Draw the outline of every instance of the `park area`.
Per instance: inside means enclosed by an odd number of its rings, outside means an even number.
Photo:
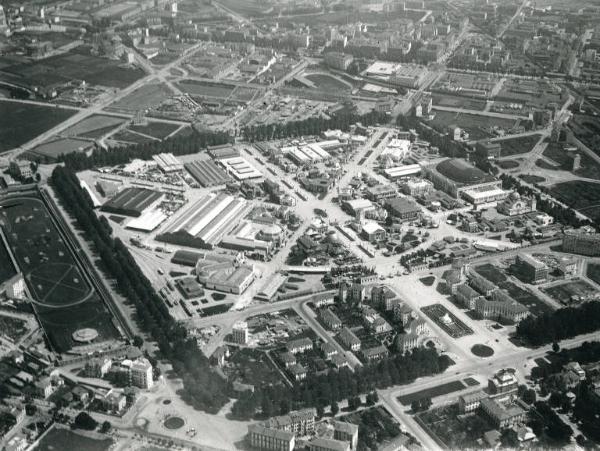
[[[32,295],[33,308],[57,352],[66,352],[75,345],[71,334],[80,329],[87,328],[96,329],[100,341],[118,338],[118,333],[112,321],[112,317],[103,303],[89,284],[66,244],[62,235],[58,230],[45,205],[36,193],[32,192],[27,196],[11,197],[1,201],[0,205],[12,205],[11,208],[2,209],[0,216],[9,231],[6,237],[12,252],[23,274],[28,287]]]
[[[569,181],[553,185],[550,189],[550,194],[560,201],[573,208],[593,220],[600,220],[600,184],[582,181]]]
[[[578,279],[575,279],[548,287],[541,288],[543,292],[562,304],[567,305],[572,305],[595,297],[600,294],[596,288],[584,280]]]
[[[12,149],[26,143],[72,116],[77,110],[65,109],[54,106],[45,106],[4,101],[0,101],[0,152]]]
[[[501,157],[511,156],[516,155],[523,154],[531,152],[540,139],[541,135],[537,134],[533,135],[507,139],[500,141],[501,147]]]
[[[420,308],[421,310],[443,330],[454,339],[460,338],[474,333],[472,329],[462,322],[445,307],[441,304],[434,304]]]

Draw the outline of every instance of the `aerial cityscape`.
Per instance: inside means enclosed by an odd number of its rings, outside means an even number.
[[[521,449],[600,450],[600,5],[586,0],[0,0],[0,451],[398,451]]]

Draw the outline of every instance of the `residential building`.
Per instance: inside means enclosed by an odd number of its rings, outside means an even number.
[[[332,312],[328,307],[323,309],[319,310],[319,316],[322,322],[331,330],[337,330],[341,328],[343,324],[336,314]]]
[[[34,384],[34,392],[36,396],[43,399],[47,399],[55,390],[49,377],[45,377],[35,383]]]
[[[131,382],[133,386],[145,389],[150,389],[153,385],[153,368],[150,362],[145,358],[139,358],[133,362],[130,368]]]
[[[361,342],[359,338],[348,328],[344,327],[341,331],[338,336],[344,345],[352,351],[359,351],[361,347]]]
[[[488,396],[485,392],[481,391],[476,392],[467,394],[460,396],[458,401],[459,407],[459,411],[462,413],[468,413],[473,412],[479,408],[481,400],[487,398]]]
[[[348,291],[347,297],[347,301],[351,303],[360,303],[364,300],[366,290],[364,285],[360,283],[353,283],[350,287]]]
[[[515,301],[502,290],[496,290],[493,294],[496,298],[496,300],[488,300],[482,297],[476,298],[476,303],[475,310],[481,318],[488,319],[498,319],[507,320],[515,323],[519,322],[530,314],[529,310],[524,306]],[[497,300],[501,298],[503,300]]]
[[[274,417],[267,420],[264,424],[266,428],[281,430],[290,432],[297,436],[305,435],[314,432],[315,424],[316,410],[311,408],[297,411],[293,411],[286,415]]]
[[[235,343],[245,345],[248,343],[249,335],[248,324],[244,321],[239,321],[234,324],[232,331],[232,341]]]
[[[286,348],[290,353],[294,354],[298,353],[302,353],[308,350],[313,350],[313,342],[309,338],[305,337],[303,338],[295,339],[290,341],[286,344]]]
[[[104,409],[110,412],[121,412],[125,408],[126,404],[126,399],[125,395],[121,392],[116,391],[111,389],[102,397],[101,401]]]
[[[396,348],[399,353],[403,354],[413,349],[418,347],[418,338],[419,338],[417,334],[410,332],[412,333],[402,334],[398,335],[396,339]]]
[[[286,351],[287,352],[281,352],[279,355],[279,359],[284,365],[286,369],[287,369],[296,364],[297,362],[295,355],[291,353]]]
[[[382,308],[387,311],[392,309],[394,304],[390,300],[396,299],[396,295],[389,287],[385,286],[374,287],[371,291],[371,303]]]
[[[110,369],[112,365],[112,360],[109,358],[99,358],[93,358],[86,362],[85,368],[85,372],[88,377],[101,378],[105,376]]]
[[[31,169],[31,163],[26,160],[12,160],[9,164],[9,171],[12,176],[16,178],[21,178],[26,179],[32,177],[33,173]]]
[[[414,315],[412,309],[408,305],[404,304],[400,304],[395,306],[393,311],[395,319],[400,321],[403,326],[407,325],[412,319]]]
[[[329,359],[338,354],[338,351],[336,347],[330,343],[326,341],[321,344],[321,350],[325,356],[325,357]]]
[[[287,369],[294,378],[294,380],[299,381],[306,379],[307,375],[307,371],[306,368],[302,365],[298,363],[292,365]]]
[[[312,298],[312,303],[316,306],[314,307],[320,308],[324,306],[334,304],[335,300],[335,291],[328,291],[326,292],[314,294]]]
[[[334,439],[341,441],[349,442],[351,450],[356,450],[358,442],[358,438],[359,426],[352,423],[334,420],[332,424],[334,428]]]
[[[328,439],[320,437],[315,437],[309,441],[308,447],[309,451],[351,451],[350,443],[333,439]]]
[[[559,271],[566,277],[574,277],[578,275],[579,262],[576,258],[568,257],[561,257],[559,260]]]
[[[497,429],[502,429],[516,425],[525,421],[527,412],[519,406],[515,405],[506,406],[492,398],[485,398],[480,401],[480,408],[492,422]]]
[[[468,276],[470,284],[480,293],[485,296],[491,296],[492,292],[498,289],[496,285],[472,269],[468,271]]]
[[[481,158],[488,159],[498,159],[501,155],[501,144],[498,142],[485,141],[483,142],[478,142],[476,145],[476,155]]]
[[[421,207],[409,198],[404,197],[402,198],[394,198],[386,200],[386,207],[389,211],[393,218],[403,221],[411,221],[415,220],[419,218],[421,214]]]
[[[268,428],[263,426],[254,424],[248,427],[248,439],[251,447],[263,451],[293,451],[295,444],[295,438],[294,434],[288,431]]]
[[[589,233],[578,231],[566,231],[563,237],[562,246],[563,251],[578,254],[589,256],[600,256],[600,233]]]
[[[332,356],[331,359],[332,364],[334,365],[336,369],[340,369],[344,367],[349,368],[349,364],[346,358],[342,355],[338,353]]]
[[[363,348],[361,351],[362,357],[363,355],[364,360],[370,363],[376,361],[386,358],[389,354],[388,349],[382,345],[372,347],[368,348]]]
[[[522,253],[517,255],[515,265],[517,269],[526,281],[533,284],[544,282],[548,280],[550,270],[546,264],[528,254]]]

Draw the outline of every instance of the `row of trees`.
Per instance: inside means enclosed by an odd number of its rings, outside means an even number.
[[[387,122],[387,117],[385,113],[374,111],[359,115],[348,106],[344,109],[338,112],[329,118],[321,117],[313,117],[302,120],[258,125],[247,126],[242,129],[242,135],[245,140],[252,142],[303,136],[308,135],[317,135],[329,129],[339,129],[347,132],[353,124],[360,121],[364,126],[370,126],[382,122]]]
[[[215,132],[209,131],[201,132],[193,131],[190,135],[172,138],[162,142],[151,142],[106,150],[97,148],[89,156],[84,153],[73,152],[59,157],[59,161],[64,162],[66,166],[77,171],[98,167],[125,164],[136,158],[148,161],[154,155],[164,152],[180,155],[192,154],[208,147],[226,144],[233,141],[231,136],[224,132]]]
[[[120,239],[111,237],[112,230],[105,218],[99,219],[94,212],[92,203],[86,192],[81,189],[76,174],[68,168],[57,166],[53,172],[51,181],[64,206],[74,216],[85,233],[88,240],[92,242],[100,258],[103,268],[107,275],[115,280],[119,292],[129,301],[134,304],[140,328],[150,335],[158,344],[162,356],[170,361],[176,374],[184,380],[183,398],[198,408],[211,412],[217,412],[228,400],[228,383],[212,370],[208,360],[198,348],[194,339],[188,337],[187,331],[173,320],[164,304],[127,249]]]
[[[539,346],[574,337],[581,334],[594,332],[600,330],[600,301],[589,301],[577,307],[567,307],[551,312],[545,313],[536,317],[530,316],[521,321],[518,325],[516,331],[517,336],[534,346]]]
[[[355,400],[360,394],[372,392],[376,388],[385,388],[394,385],[407,384],[418,378],[444,372],[450,364],[448,357],[438,355],[436,350],[425,348],[417,348],[409,354],[395,356],[381,361],[376,364],[358,368],[353,372],[345,368],[338,371],[331,371],[326,375],[310,376],[304,384],[297,385],[290,389],[286,386],[275,386],[261,387],[253,392],[244,392],[233,406],[232,413],[236,418],[245,419],[256,417],[266,417],[285,414],[292,410],[306,407],[333,406],[344,399]]]

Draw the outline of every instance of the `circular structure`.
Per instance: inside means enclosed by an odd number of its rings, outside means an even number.
[[[72,335],[73,340],[80,343],[87,343],[91,342],[98,337],[98,330],[91,328],[83,328],[85,329],[80,329],[74,332]]]
[[[184,426],[185,422],[181,417],[175,416],[170,416],[164,420],[164,424],[165,428],[172,430],[180,429],[180,428]]]
[[[282,236],[283,232],[282,228],[276,224],[272,224],[264,227],[260,232],[261,238],[267,241],[273,241],[278,240]]]
[[[170,399],[166,399],[162,401],[163,405],[167,405],[171,404],[172,401]]]
[[[494,350],[490,347],[482,344],[475,344],[471,349],[471,351],[475,356],[483,358],[490,357],[494,354]]]
[[[448,159],[437,164],[436,169],[440,174],[455,182],[466,185],[472,185],[487,182],[495,179],[488,174],[473,166],[465,161],[457,159]]]

